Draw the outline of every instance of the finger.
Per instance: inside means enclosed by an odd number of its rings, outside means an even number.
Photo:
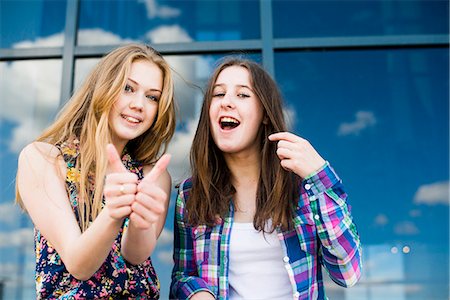
[[[291,160],[287,159],[284,159],[280,161],[280,163],[283,169],[285,169],[287,171],[291,172],[293,167],[293,162]]]
[[[128,172],[128,171],[123,164],[121,159],[118,153],[116,148],[111,144],[108,144],[106,150],[107,150],[108,164],[108,169],[109,173],[123,173]]]
[[[117,208],[109,211],[109,214],[112,218],[117,219],[121,219],[128,216],[132,213],[131,207],[129,206],[125,206],[123,207]]]
[[[292,153],[289,149],[283,148],[278,148],[276,152],[277,155],[280,159],[281,160],[292,158]]]
[[[268,136],[268,139],[271,141],[277,141],[284,140],[292,142],[297,142],[301,140],[302,140],[302,138],[296,135],[289,132],[277,132],[279,133],[275,133]]]
[[[163,192],[158,195],[152,196],[146,195],[148,194],[140,193],[136,194],[135,201],[132,205],[138,205],[144,209],[153,211],[158,214],[164,212],[165,208],[165,202],[164,200],[166,196]]]
[[[157,180],[161,174],[163,174],[166,170],[171,158],[171,154],[164,154],[157,162],[149,173],[144,177],[143,181],[148,181],[153,182]]]
[[[105,184],[115,185],[120,184],[137,184],[138,182],[138,175],[134,173],[128,172],[126,173],[112,173],[107,175],[105,180]]]
[[[147,220],[135,212],[132,212],[130,215],[130,222],[132,222],[134,226],[140,229],[149,229],[151,226],[151,224],[156,222],[157,220],[156,218],[151,220]]]
[[[292,142],[284,140],[279,140],[281,141],[278,141],[277,145],[278,149],[282,148],[291,150],[295,148],[296,144]]]

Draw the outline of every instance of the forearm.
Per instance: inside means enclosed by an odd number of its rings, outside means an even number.
[[[123,221],[111,219],[107,213],[103,210],[85,232],[72,240],[72,243],[68,243],[61,256],[64,263],[67,269],[71,275],[80,280],[87,280],[99,269],[111,251],[114,241],[117,236]]]
[[[134,265],[137,265],[145,261],[153,252],[156,246],[158,233],[156,228],[156,224],[152,224],[149,229],[140,229],[135,227],[132,222],[129,222],[129,226],[126,228],[122,238],[121,252],[126,261]]]
[[[316,173],[304,180],[302,184],[306,193],[303,198],[307,195],[313,218],[320,239],[321,251],[323,258],[323,262],[331,277],[335,281],[339,284],[345,286],[351,286],[359,279],[361,271],[361,248],[359,236],[354,223],[347,204],[347,195],[344,190],[341,180],[330,166],[327,164]]]

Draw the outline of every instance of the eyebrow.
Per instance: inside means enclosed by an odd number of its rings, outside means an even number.
[[[246,88],[250,90],[251,91],[252,91],[254,90],[250,87],[246,85],[236,85],[241,88]],[[213,87],[213,88],[220,87],[224,86],[226,84],[224,84],[218,83],[220,84],[215,84]]]
[[[135,84],[136,85],[140,86],[139,85],[139,83],[131,78],[128,78],[128,80]],[[151,88],[147,91],[155,91],[161,93],[162,93],[162,91],[158,89],[152,88]]]

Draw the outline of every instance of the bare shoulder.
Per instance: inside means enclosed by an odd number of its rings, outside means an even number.
[[[51,144],[43,142],[32,142],[23,148],[19,155],[19,168],[28,166],[37,166],[42,167],[46,165],[53,165],[60,164],[62,157],[60,152],[58,148]]]

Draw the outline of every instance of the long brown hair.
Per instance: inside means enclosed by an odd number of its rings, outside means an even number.
[[[260,101],[263,107],[265,120],[260,128],[261,132],[259,141],[262,160],[256,199],[256,213],[253,221],[255,229],[264,232],[270,218],[272,223],[271,233],[278,224],[287,229],[292,226],[293,210],[298,194],[298,178],[294,174],[283,169],[276,154],[277,144],[269,141],[267,136],[275,132],[286,131],[287,127],[284,118],[282,97],[277,85],[267,72],[258,64],[250,60],[237,57],[227,57],[214,71],[209,81],[205,93],[200,118],[193,142],[190,155],[192,174],[192,186],[187,203],[187,222],[192,225],[206,224],[212,226],[218,216],[225,217],[229,210],[231,200],[236,191],[231,182],[231,175],[222,153],[215,144],[211,134],[209,111],[213,94],[214,85],[220,73],[225,69],[231,66],[240,66],[248,70],[253,91]]]
[[[163,57],[151,47],[143,44],[129,44],[118,48],[103,57],[91,72],[79,89],[60,111],[54,123],[47,128],[36,140],[57,145],[74,138],[80,139],[80,147],[76,167],[80,169],[79,200],[78,208],[82,231],[86,230],[90,220],[94,220],[102,208],[103,185],[107,166],[106,145],[111,142],[111,134],[108,122],[109,113],[124,88],[133,62],[140,60],[145,60],[156,64],[161,70],[163,74],[163,81],[162,94],[158,103],[158,111],[155,120],[150,129],[140,136],[128,142],[127,149],[134,158],[145,164],[150,164],[156,161],[161,154],[166,151],[167,145],[173,135],[175,128],[175,118],[173,81],[170,67]],[[89,174],[95,174],[95,188],[93,194],[89,190]],[[23,207],[21,197],[16,189],[16,201]]]

